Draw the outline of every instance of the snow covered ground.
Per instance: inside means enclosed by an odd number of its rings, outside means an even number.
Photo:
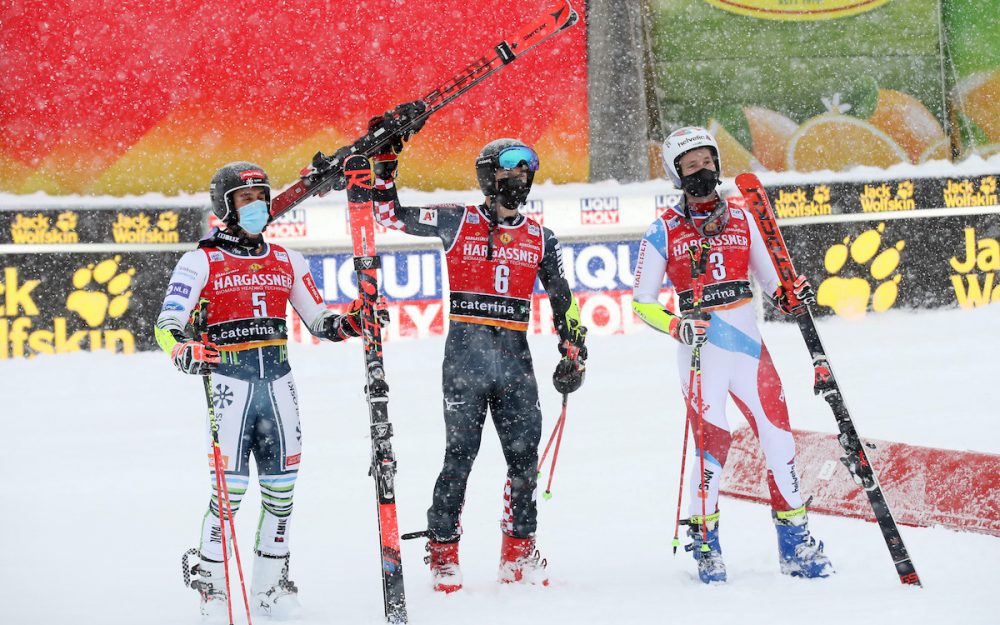
[[[540,502],[539,546],[550,563],[550,588],[502,587],[495,583],[504,466],[496,437],[489,425],[465,505],[462,553],[466,590],[448,597],[431,592],[421,540],[403,544],[410,622],[439,624],[672,623],[941,623],[984,624],[1000,622],[1000,602],[992,569],[1000,560],[1000,539],[939,529],[902,528],[925,589],[900,586],[876,525],[816,514],[811,528],[825,543],[839,574],[825,581],[787,579],[778,573],[775,538],[767,507],[723,498],[722,543],[731,580],[724,586],[706,587],[698,582],[690,555],[669,555],[683,423],[672,342],[645,330],[628,336],[592,337],[587,384],[570,398],[568,421],[551,500]],[[193,624],[199,622],[196,593],[181,586],[180,555],[195,543],[210,488],[203,437],[204,401],[200,380],[177,373],[162,353],[122,356],[85,353],[0,362],[5,401],[2,473],[15,480],[1,519],[0,585],[6,598],[0,622],[13,624]],[[974,311],[892,312],[855,321],[825,320],[820,328],[862,436],[938,447],[1000,453],[997,355],[1000,305]],[[367,474],[369,442],[359,342],[290,348],[300,392],[305,450],[296,493],[292,569],[304,606],[302,624],[382,623],[373,485]],[[421,530],[443,449],[439,382],[444,339],[390,343],[385,349],[399,469],[398,510],[402,531]],[[795,326],[769,323],[763,331],[784,382],[795,428],[835,431],[830,410],[811,394],[811,367]],[[558,415],[559,399],[548,381],[558,353],[552,336],[533,336],[531,340],[545,413],[543,443]],[[259,497],[250,495],[237,522],[244,555],[249,556]],[[734,426],[743,419],[731,410]]]

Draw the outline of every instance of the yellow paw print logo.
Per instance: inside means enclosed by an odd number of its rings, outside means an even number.
[[[75,312],[92,328],[101,326],[107,318],[116,318],[121,316],[127,311],[131,294],[130,287],[136,271],[133,267],[126,270],[120,268],[121,256],[111,258],[77,269],[72,278],[72,283],[75,290],[68,295],[66,302],[66,309]]]
[[[56,228],[63,232],[68,232],[75,229],[77,224],[77,213],[70,211],[66,211],[59,214],[56,221]]]
[[[826,185],[817,185],[813,191],[813,201],[818,204],[825,204],[829,202],[830,198],[830,188]]]
[[[908,181],[903,181],[898,184],[896,193],[897,197],[904,200],[912,198],[914,193],[914,186],[912,181],[906,180]]]
[[[157,225],[158,228],[163,231],[171,231],[177,228],[178,222],[178,214],[173,211],[166,211],[159,214]]]
[[[847,317],[863,317],[867,312],[870,305],[873,312],[884,312],[894,305],[898,296],[898,287],[901,277],[897,272],[905,242],[901,240],[890,246],[883,246],[884,222],[876,228],[864,232],[852,241],[850,237],[828,249],[824,259],[825,267],[830,276],[821,283],[817,291],[817,303],[833,309],[837,315]],[[854,266],[848,267],[848,259],[853,260]]]
[[[997,179],[993,176],[987,176],[982,179],[980,183],[980,189],[982,193],[987,195],[991,195],[995,193],[997,189]]]

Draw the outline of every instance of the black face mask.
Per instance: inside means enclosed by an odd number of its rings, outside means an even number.
[[[500,179],[497,183],[497,194],[495,200],[507,208],[512,209],[516,209],[525,204],[526,200],[531,188],[531,180],[526,181],[518,177]]]
[[[695,197],[708,197],[714,192],[720,181],[719,172],[704,168],[681,178],[681,188],[689,194]]]

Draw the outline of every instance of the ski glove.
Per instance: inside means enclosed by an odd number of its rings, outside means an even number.
[[[408,140],[422,128],[427,118],[425,117],[409,128],[404,133],[398,130],[418,117],[426,110],[426,104],[421,100],[401,104],[379,116],[369,119],[368,130],[370,134],[381,128],[393,135],[386,147],[396,154],[402,151],[404,141]],[[384,152],[391,151],[385,148]]]
[[[171,351],[171,357],[176,367],[183,373],[194,375],[207,375],[220,364],[220,355],[216,344],[209,342],[203,342],[191,340],[175,343]]]
[[[553,385],[560,394],[569,394],[580,388],[584,380],[586,368],[585,362],[583,358],[579,358],[573,359],[568,356],[561,358],[553,374]]]
[[[772,303],[779,311],[786,315],[792,316],[796,316],[806,311],[808,304],[815,302],[815,294],[810,282],[804,275],[798,275],[792,285],[792,290],[790,295],[784,286],[779,285],[772,297]]]
[[[586,360],[588,356],[585,340],[587,331],[587,327],[582,324],[580,317],[579,308],[574,296],[564,317],[564,323],[556,324],[560,339],[559,350],[561,355],[572,360]]]
[[[359,298],[353,300],[344,314],[329,317],[324,335],[328,339],[332,341],[340,341],[362,335],[362,318],[363,300]],[[375,316],[379,326],[383,328],[388,325],[390,319],[386,301],[384,297],[380,297],[376,302],[375,311]]]
[[[703,344],[707,341],[707,331],[710,325],[711,314],[706,313],[702,313],[699,315],[693,315],[688,317],[680,316],[674,316],[670,321],[669,328],[669,332],[671,336],[683,344],[691,346],[699,346]]]

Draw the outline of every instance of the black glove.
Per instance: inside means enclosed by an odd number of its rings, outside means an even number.
[[[582,358],[572,359],[564,356],[559,362],[553,374],[553,385],[560,394],[569,394],[580,388],[584,380],[586,368],[585,362]]]
[[[567,324],[562,334],[558,349],[563,357],[559,362],[553,375],[553,384],[559,393],[566,394],[573,392],[583,384],[586,368],[585,362],[588,356],[588,352],[585,343],[587,328],[579,323],[578,319],[571,316],[567,320]]]
[[[425,103],[421,100],[400,104],[395,108],[379,116],[372,117],[369,121],[368,128],[369,134],[381,127],[393,134],[385,151],[397,154],[402,151],[404,141],[408,140],[422,128],[427,118],[420,119],[417,123],[402,132],[399,129],[419,117],[426,109]]]
[[[785,315],[796,316],[806,311],[808,304],[815,302],[815,294],[809,281],[804,275],[799,275],[793,283],[790,294],[784,287],[779,285],[772,297],[772,302],[777,309]]]
[[[572,359],[586,360],[588,355],[585,340],[587,332],[587,327],[582,325],[578,319],[568,315],[566,324],[560,333],[560,343],[558,346],[559,351],[562,356]]]
[[[345,313],[341,315],[327,317],[327,325],[324,332],[324,336],[331,341],[340,341],[362,335],[362,314],[363,300],[359,298],[352,301]],[[389,323],[390,319],[386,301],[384,297],[380,297],[376,302],[375,317],[380,327],[384,328]]]

